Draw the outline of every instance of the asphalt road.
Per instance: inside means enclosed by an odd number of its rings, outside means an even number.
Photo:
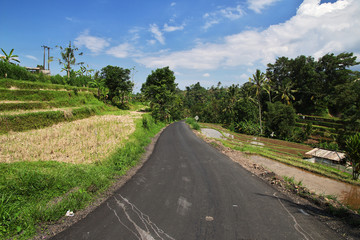
[[[196,137],[185,123],[179,122],[173,124],[166,128],[160,137],[151,156],[138,173],[103,204],[85,218],[52,239],[121,239],[125,240],[138,239],[184,239],[188,240],[197,239],[214,239],[218,240],[247,239],[340,239],[341,237],[306,211],[304,207],[293,202],[270,186],[235,163],[202,140]]]

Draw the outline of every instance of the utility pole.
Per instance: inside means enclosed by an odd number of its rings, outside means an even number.
[[[45,66],[45,59],[46,51],[45,50],[48,49],[48,70],[50,70],[50,66],[49,68],[50,64],[49,65],[50,54],[50,47],[43,45],[44,46],[40,46],[44,48],[44,53],[43,64],[43,69],[45,70],[46,69]]]

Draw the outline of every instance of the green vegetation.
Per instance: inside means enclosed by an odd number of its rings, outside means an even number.
[[[192,128],[196,130],[200,130],[200,126],[196,120],[192,118],[187,118],[186,121],[186,123],[190,125],[191,127]]]
[[[351,136],[346,140],[346,146],[345,151],[346,149],[346,154],[352,166],[353,172],[353,179],[356,180],[359,178],[360,172],[360,133],[355,134],[357,135]]]
[[[132,72],[128,69],[124,69],[116,66],[112,66],[108,65],[102,69],[101,74],[102,77],[105,81],[105,85],[108,87],[109,91],[109,99],[115,103],[118,102],[116,99],[119,99],[121,109],[122,108],[126,107],[125,104],[125,99],[133,90],[134,84],[130,79],[130,72]]]
[[[150,139],[165,125],[162,123],[155,123],[153,119],[149,116],[144,116],[148,123],[146,128],[143,127],[143,120],[138,119],[136,123],[136,130],[130,137],[123,148],[120,149],[107,159],[98,164],[72,164],[49,161],[5,163],[0,163],[0,190],[1,194],[0,199],[0,238],[14,238],[27,239],[34,235],[41,224],[51,221],[55,221],[61,217],[70,209],[76,213],[76,211],[85,207],[103,192],[120,176],[126,173],[126,171],[137,163],[140,157],[144,152],[144,148],[150,143]]]

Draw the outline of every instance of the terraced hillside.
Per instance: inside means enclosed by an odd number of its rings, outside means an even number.
[[[69,121],[86,118],[107,109],[106,105],[95,97],[96,89],[86,88],[81,88],[69,86],[49,84],[34,82],[5,79],[0,79],[0,135],[12,131],[16,132],[46,127],[60,122]]]

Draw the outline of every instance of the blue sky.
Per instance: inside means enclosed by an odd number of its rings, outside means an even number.
[[[61,54],[55,45],[65,46],[71,41],[85,54],[77,59],[83,61],[93,69],[99,70],[103,67],[110,65],[136,69],[133,79],[135,83],[135,91],[138,91],[148,75],[157,68],[168,66],[175,72],[176,81],[181,89],[199,81],[202,86],[209,87],[221,81],[226,86],[245,83],[257,68],[265,72],[267,63],[273,63],[277,57],[285,56],[292,58],[301,55],[312,56],[317,58],[327,53],[353,52],[360,58],[360,0],[241,0],[237,1],[223,0],[183,0],[179,1],[157,0],[148,1],[140,0],[125,1],[107,0],[70,1],[10,0],[0,0],[1,17],[0,22],[0,47],[7,52],[14,48],[14,54],[18,54],[22,66],[35,66],[43,63],[43,54],[42,45],[52,46],[51,55],[55,60],[50,67],[53,74],[65,75],[57,61]]]

